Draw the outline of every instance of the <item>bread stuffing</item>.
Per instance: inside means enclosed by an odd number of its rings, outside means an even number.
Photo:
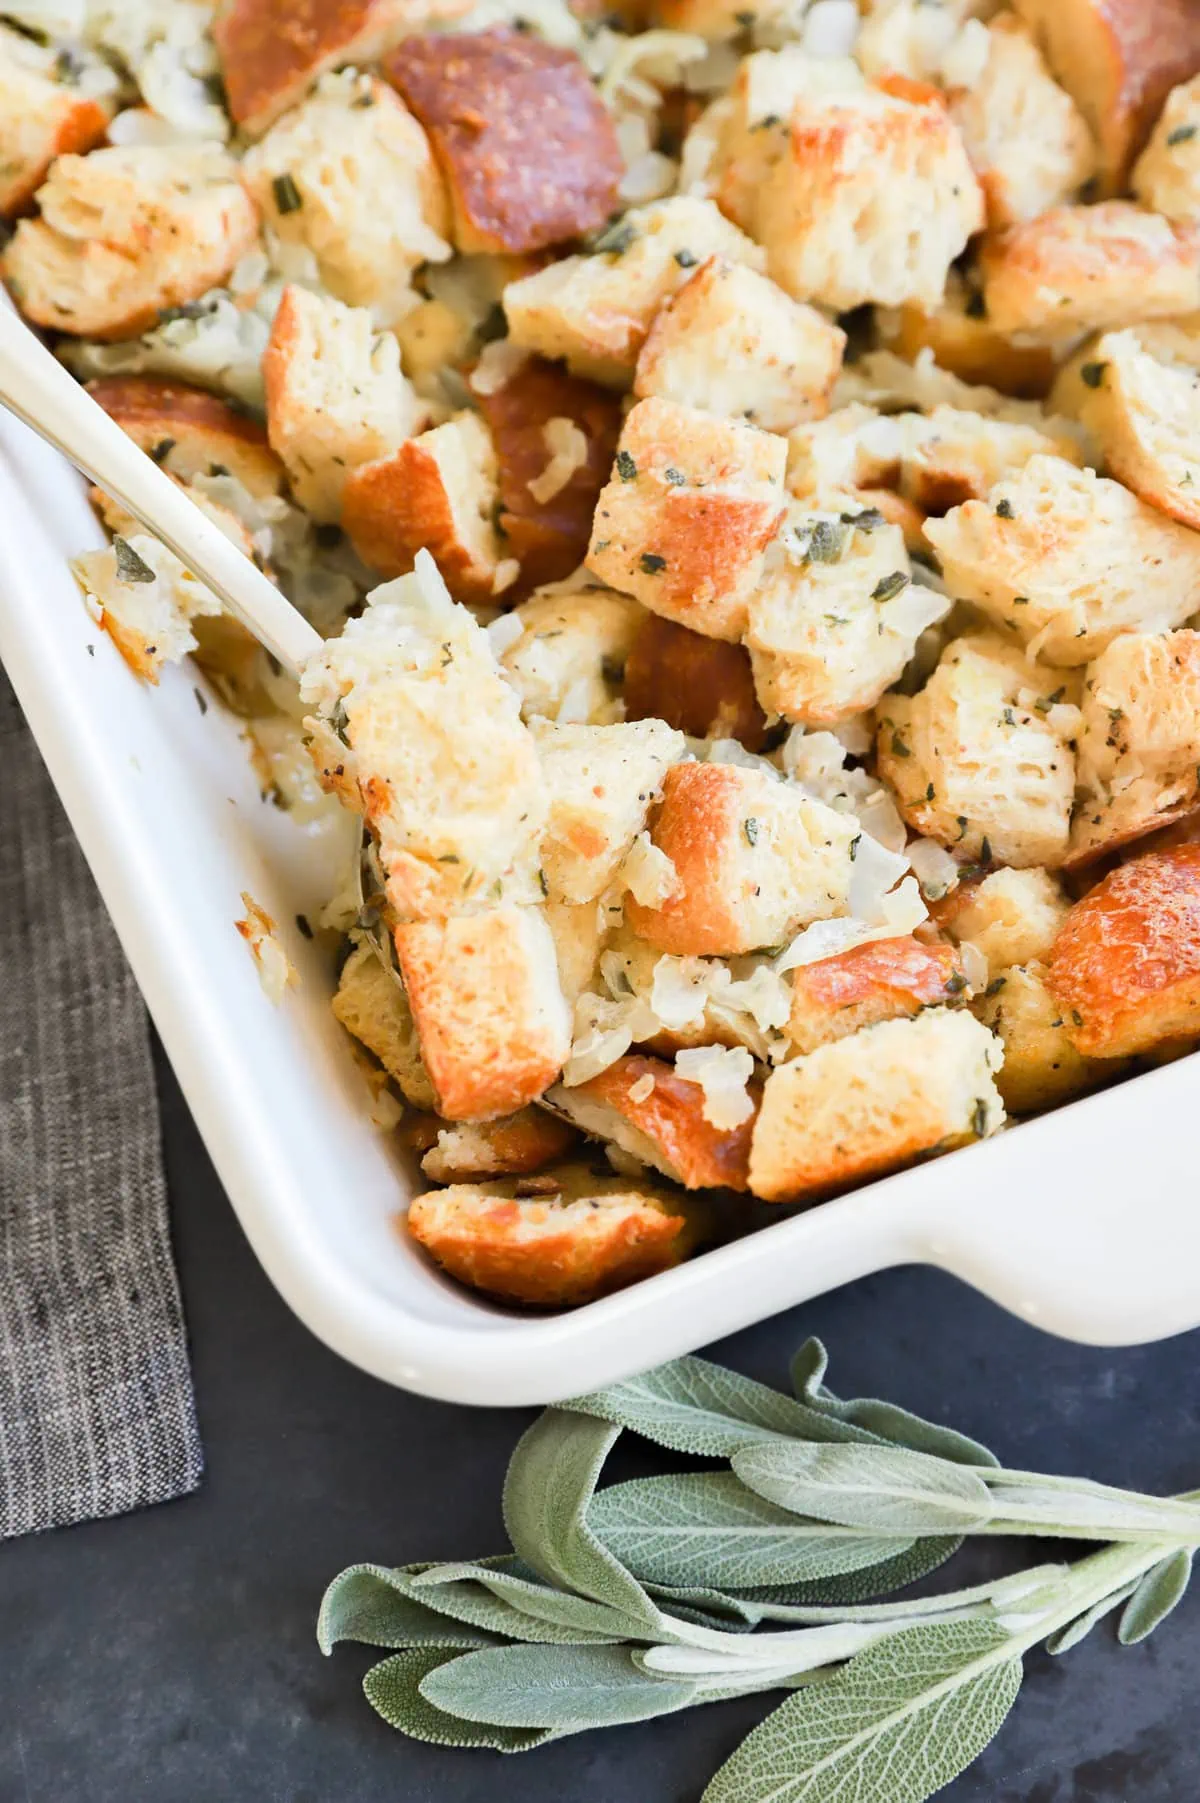
[[[166,37],[143,67],[94,8],[75,42],[0,23],[0,275],[14,304],[109,415],[312,622],[321,644],[294,679],[180,561],[97,487],[98,536],[72,562],[102,653],[172,706],[233,711],[266,800],[345,847],[323,906],[305,902],[305,986],[327,973],[331,1043],[412,1177],[396,1252],[508,1308],[569,1309],[671,1268],[718,1242],[956,1149],[986,1142],[1031,1117],[1200,1046],[1200,17],[1195,0],[764,0],[467,7],[466,0],[226,0],[183,57]],[[278,953],[269,988],[294,1007],[291,964]]]

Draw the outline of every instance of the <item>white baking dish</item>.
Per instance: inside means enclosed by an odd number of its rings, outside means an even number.
[[[191,669],[168,669],[158,690],[139,684],[86,613],[65,559],[100,537],[78,477],[26,429],[0,415],[0,659],[5,664],[108,906],[212,1158],[257,1255],[292,1309],[331,1347],[379,1377],[440,1398],[490,1405],[544,1403],[647,1367],[865,1273],[910,1260],[939,1264],[1048,1330],[1112,1345],[1156,1338],[1200,1323],[1200,1216],[1192,1119],[1200,1112],[1197,1058],[1186,1059],[973,1147],[790,1218],[605,1300],[561,1317],[528,1318],[486,1306],[439,1277],[396,1226],[412,1176],[370,1120],[370,1094],[328,1009],[330,970],[293,923],[330,894],[336,847],[260,801],[236,722],[214,705],[202,714]],[[264,996],[245,944],[233,927],[246,889],[276,918],[302,981],[277,1008]]]

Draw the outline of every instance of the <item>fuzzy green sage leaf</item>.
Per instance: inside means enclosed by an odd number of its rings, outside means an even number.
[[[880,1563],[912,1545],[902,1539],[864,1536],[850,1529],[832,1533],[826,1524],[805,1526],[786,1511],[756,1495],[730,1473],[680,1474],[634,1481],[598,1492],[589,1508],[588,1521],[604,1545],[639,1579],[684,1588],[691,1584],[705,1584],[722,1589],[793,1583],[838,1575]]]
[[[891,1803],[919,1803],[952,1780],[982,1751],[1003,1723],[1018,1693],[1022,1672],[1020,1658],[1011,1656],[1009,1635],[992,1623],[971,1622],[922,1625],[886,1639],[854,1658],[838,1677],[795,1694],[752,1732],[716,1775],[704,1794],[703,1803],[836,1803],[851,1798]]]
[[[732,1459],[734,1471],[747,1486],[777,1505],[794,1513],[881,1535],[907,1535],[963,1533],[988,1520],[995,1512],[987,1485],[973,1470],[902,1448],[845,1446],[783,1445],[772,1442],[741,1448]]]

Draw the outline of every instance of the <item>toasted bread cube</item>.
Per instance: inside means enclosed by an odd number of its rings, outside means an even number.
[[[465,412],[400,445],[393,453],[355,467],[344,483],[342,524],[361,560],[387,578],[409,572],[420,549],[429,550],[452,594],[461,601],[483,601],[493,596],[501,552],[492,521],[498,493],[496,457],[490,434],[477,414]]]
[[[2,257],[3,278],[24,314],[36,324],[78,336],[105,340],[132,337],[155,323],[161,311],[195,299],[223,280],[258,235],[255,208],[237,178],[236,165],[218,146],[183,144],[99,149],[86,156],[60,155],[38,193],[41,218],[21,220]]]
[[[470,915],[397,926],[395,942],[425,1064],[437,1098],[437,1110],[445,1119],[475,1121],[507,1115],[542,1095],[554,1083],[571,1048],[571,1019],[559,984],[553,936],[540,909],[510,905]]]
[[[1148,143],[1132,174],[1132,191],[1145,206],[1173,220],[1200,224],[1200,75],[1176,87],[1168,97]]]
[[[941,303],[928,309],[911,302],[897,309],[877,309],[876,326],[881,342],[902,358],[913,362],[925,348],[931,351],[936,364],[970,384],[987,384],[1009,396],[1038,398],[1047,394],[1055,374],[1055,357],[1051,347],[1014,343],[995,330],[988,319],[982,294],[967,285],[958,271],[951,271]]]
[[[593,986],[600,956],[606,942],[608,925],[606,909],[593,903],[569,904],[550,899],[545,904],[543,911],[555,943],[560,985],[569,1007],[573,1010],[580,996]]]
[[[785,548],[750,598],[745,641],[751,652],[756,690],[765,712],[810,725],[831,725],[872,707],[901,674],[922,631],[949,610],[948,600],[931,589],[913,586],[901,527],[887,523],[876,510],[853,513],[811,512],[794,503],[783,539]]]
[[[92,397],[155,462],[187,484],[199,475],[231,474],[257,499],[279,494],[285,475],[261,425],[250,415],[204,390],[151,376],[116,376],[99,378],[87,386]]]
[[[413,1198],[406,1217],[410,1233],[451,1276],[475,1289],[510,1302],[545,1308],[574,1307],[680,1263],[695,1245],[696,1230],[679,1197],[641,1183],[634,1187],[628,1179],[595,1177],[587,1167],[563,1167],[551,1175],[503,1180],[485,1185],[460,1184]]]
[[[401,371],[398,345],[392,335],[376,331],[368,310],[348,307],[333,298],[290,285],[283,292],[263,361],[269,443],[285,465],[296,502],[321,522],[339,519],[348,473],[363,464],[386,457],[421,428],[428,413]]]
[[[1129,633],[1117,637],[1086,671],[1082,707],[1082,727],[1078,742],[1078,800],[1071,841],[1072,861],[1083,861],[1126,844],[1197,809],[1200,799],[1200,632],[1181,630],[1163,635]]]
[[[688,279],[689,272],[713,254],[760,271],[765,267],[765,254],[706,199],[677,196],[628,211],[598,242],[592,255],[565,258],[509,284],[502,297],[511,337],[516,344],[550,359],[563,358],[574,374],[618,387],[627,387],[633,378],[638,356],[660,306]]]
[[[417,265],[450,257],[448,202],[424,132],[390,87],[369,75],[348,71],[324,76],[304,103],[281,118],[243,160],[242,175],[265,221],[283,244],[306,248],[314,256],[323,288],[345,304],[371,308],[378,322],[394,321],[411,305],[410,279]]]
[[[909,936],[866,942],[835,955],[796,967],[792,973],[792,1001],[786,1034],[802,1055],[882,1021],[916,1016],[925,1009],[967,999],[967,983],[957,949],[945,943],[926,945]]]
[[[761,575],[766,548],[785,513],[782,483],[787,454],[786,440],[737,421],[722,421],[669,401],[649,399],[638,402],[627,418],[610,481],[598,500],[587,564],[597,576],[654,611],[714,637],[737,640],[745,626],[747,601]]]
[[[156,685],[163,663],[179,661],[197,646],[191,622],[200,615],[220,613],[220,602],[161,542],[139,530],[131,538],[116,537],[113,546],[86,552],[73,559],[71,567],[102,630],[108,634],[131,669],[144,680]]]
[[[1200,538],[1136,498],[1123,486],[1056,457],[1033,456],[1020,472],[997,483],[986,501],[968,501],[925,528],[952,594],[977,606],[1049,664],[1072,667],[1095,658],[1119,632],[1166,630],[1180,624],[1200,606]]]
[[[846,336],[814,309],[794,301],[772,282],[748,267],[711,256],[660,310],[639,355],[633,391],[640,398],[654,396],[726,417],[744,418],[770,431],[784,432],[802,420],[824,416],[842,359]]]
[[[1053,703],[1044,691],[1051,673],[1036,669],[1015,648],[988,634],[953,639],[923,690],[913,697],[891,693],[879,707],[878,774],[894,789],[902,815],[914,829],[967,856],[1019,866],[1061,864],[1066,853],[1075,777],[1075,760],[1069,743],[1078,714],[1071,706],[1062,710],[1068,719],[1052,717]]]
[[[566,1156],[577,1143],[577,1136],[571,1126],[542,1108],[531,1106],[492,1121],[439,1127],[434,1144],[421,1157],[421,1167],[426,1176],[439,1183],[450,1184],[535,1172]]]
[[[801,925],[847,912],[857,822],[759,769],[733,765],[686,763],[673,765],[663,780],[663,799],[651,815],[651,841],[673,864],[678,884],[669,898],[653,907],[630,896],[626,902],[626,920],[634,932],[660,950],[680,955],[733,955],[787,942]]]
[[[992,871],[975,881],[964,881],[930,910],[939,926],[957,945],[973,947],[986,962],[991,977],[1009,967],[1045,961],[1070,907],[1060,881],[1050,872],[1039,867],[1003,868]]]
[[[1071,97],[1053,79],[1030,32],[1013,15],[1001,13],[987,28],[988,54],[982,73],[970,87],[951,90],[950,109],[984,192],[989,226],[995,229],[1033,218],[1073,196],[1095,171],[1095,152],[1090,130]]]
[[[970,499],[983,499],[999,480],[1022,469],[1034,455],[1053,455],[1077,464],[1083,460],[1077,441],[1065,432],[1053,434],[1030,425],[938,405],[926,416],[902,416],[906,440],[900,464],[899,485],[904,496],[927,514],[940,515]]]
[[[941,405],[1054,433],[1069,429],[1063,421],[1053,418],[1035,401],[1015,399],[986,384],[966,382],[937,364],[930,349],[918,350],[914,362],[907,362],[888,349],[865,352],[844,370],[834,395],[835,405],[845,407],[857,402],[893,416],[907,408],[926,413]],[[1040,354],[1054,360],[1043,346]]]
[[[57,51],[0,25],[0,216],[9,216],[26,208],[56,157],[66,153],[85,153],[103,138],[116,107],[117,82],[105,65],[87,66],[88,87],[81,86],[79,80],[59,77]]]
[[[766,1083],[751,1147],[750,1188],[762,1200],[777,1202],[803,1201],[901,1167],[930,1152],[948,1150],[995,1132],[1005,1117],[993,1076],[1001,1060],[1000,1042],[966,1011],[929,1008],[915,1018],[887,1020],[822,1046],[773,1070]]]
[[[979,257],[989,323],[1000,333],[1029,334],[1055,343],[1073,335],[1186,312],[1200,304],[1200,229],[1176,224],[1125,201],[1110,201],[1095,205],[1058,207],[986,239]]]
[[[896,76],[923,83],[948,82],[945,66],[956,67],[966,47],[968,66],[977,67],[985,58],[979,41],[970,36],[971,23],[981,12],[985,17],[992,9],[989,0],[948,0],[934,7],[921,0],[867,0],[860,10],[863,16],[853,50],[855,61],[867,76],[875,79]],[[969,33],[964,42],[964,25]]]
[[[398,974],[386,967],[376,951],[362,943],[354,948],[342,969],[332,1004],[334,1015],[345,1029],[372,1053],[414,1107],[429,1109],[436,1104],[433,1089],[421,1057],[411,1010]]]
[[[927,412],[881,411],[861,401],[851,401],[817,423],[798,427],[789,434],[787,486],[796,497],[818,499],[823,495],[892,487],[922,514],[941,513],[967,499],[982,497],[1001,476],[1023,467],[1034,454],[1054,454],[1078,463],[1081,452],[1065,421],[1055,431],[1036,409],[1008,403],[1015,413],[1032,413],[1037,423],[955,403],[990,399],[1003,407],[1003,397],[943,378],[955,400],[949,404],[923,392],[920,376],[897,363],[898,388],[912,387],[912,400]]]
[[[825,419],[795,427],[788,435],[786,486],[792,495],[818,508],[825,496],[839,496],[865,488],[897,484],[908,431],[903,419],[883,415],[875,407],[856,401],[837,407]]]
[[[623,1056],[587,1082],[570,1087],[557,1086],[547,1099],[588,1135],[614,1144],[644,1165],[691,1189],[710,1187],[745,1191],[754,1114],[753,1101],[744,1120],[732,1127],[714,1127],[705,1111],[705,1092],[699,1084],[680,1077],[670,1064],[658,1058],[635,1054]]]
[[[559,724],[540,719],[531,726],[549,796],[549,814],[541,852],[543,872],[549,896],[572,904],[596,900],[615,878],[619,865],[645,823],[651,804],[659,794],[666,769],[685,754],[684,736],[658,720],[597,726]]]
[[[622,718],[618,692],[640,623],[648,617],[643,609],[629,597],[585,581],[577,588],[535,595],[514,609],[510,617],[521,624],[521,635],[501,654],[501,666],[520,698],[525,719],[538,718],[603,725]]]
[[[259,136],[281,114],[297,104],[323,73],[338,66],[371,63],[405,32],[429,20],[455,17],[469,10],[466,0],[340,0],[334,7],[325,0],[228,0],[215,17],[213,28],[229,110],[236,123],[250,136]]]
[[[995,1081],[1007,1111],[1018,1115],[1034,1112],[1061,1103],[1114,1074],[1102,1061],[1085,1058],[1072,1044],[1062,1012],[1047,987],[1045,965],[1036,962],[1008,967],[1000,971],[975,1009],[978,1018],[1000,1038],[1005,1058]]]
[[[499,386],[487,385],[477,398],[495,445],[499,472],[498,526],[505,556],[519,561],[523,588],[563,581],[579,568],[587,549],[596,502],[610,470],[621,426],[620,401],[610,390],[568,375],[561,367],[530,357]]]
[[[618,188],[625,169],[611,117],[576,53],[535,36],[501,29],[458,35],[419,34],[407,36],[387,60],[386,72],[428,133],[450,194],[454,243],[463,252],[534,252],[597,230],[618,207]]]
[[[312,734],[314,759],[324,783],[362,813],[377,837],[389,904],[400,920],[424,920],[507,902],[539,900],[538,845],[546,818],[547,797],[533,740],[519,718],[518,700],[494,663],[486,633],[465,610],[452,604],[428,558],[422,558],[416,574],[374,591],[366,610],[306,664],[301,695],[319,710],[305,722]]]
[[[861,95],[866,85],[857,65],[846,57],[811,57],[798,44],[790,43],[777,50],[760,50],[740,60],[730,89],[709,108],[684,146],[683,174],[694,164],[703,190],[713,194],[725,214],[753,236],[757,236],[759,198],[768,174],[790,155],[790,119],[796,103],[807,96]]]
[[[765,173],[755,206],[755,234],[767,250],[769,275],[795,299],[817,302],[840,311],[868,302],[896,305],[913,300],[933,307],[940,300],[949,266],[983,224],[983,198],[961,139],[940,96],[932,90],[915,100],[867,87],[856,93],[805,94],[791,111],[787,152]]]
[[[749,751],[760,752],[766,740],[766,719],[756,695],[750,655],[743,647],[703,635],[653,613],[642,613],[624,668],[624,701],[627,720],[659,719],[695,738],[736,739]]]
[[[1054,75],[1077,102],[1098,140],[1102,193],[1111,194],[1124,188],[1126,176],[1171,88],[1200,70],[1200,21],[1191,0],[1014,0],[1015,10],[1039,38]]]
[[[1087,361],[1079,365],[1079,416],[1102,449],[1108,471],[1152,506],[1193,529],[1200,528],[1200,422],[1197,418],[1197,399],[1200,395],[1200,367],[1155,356],[1140,343],[1140,333],[1129,330],[1103,335],[1087,352]]]
[[[1110,1059],[1155,1050],[1181,1049],[1200,1036],[1200,844],[1191,843],[1144,855],[1118,867],[1075,904],[1058,935],[1049,964],[1047,984],[1065,1019],[1066,1031],[1078,1051],[1089,1057]]]

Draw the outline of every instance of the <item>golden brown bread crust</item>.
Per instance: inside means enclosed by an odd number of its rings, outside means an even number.
[[[929,1006],[952,1004],[965,999],[967,986],[957,948],[945,943],[926,945],[911,937],[898,937],[865,943],[831,957],[798,967],[793,971],[792,1004],[786,1033],[802,1054],[883,1020],[916,1015]]]
[[[672,862],[677,886],[666,899],[650,907],[629,894],[625,902],[625,921],[633,932],[659,950],[680,956],[732,956],[788,940],[801,924],[845,913],[857,823],[759,769],[729,764],[688,762],[674,764],[664,775],[661,801],[650,813],[652,843]]]
[[[92,398],[159,464],[186,481],[198,474],[231,473],[256,497],[279,493],[284,472],[259,422],[216,395],[179,383],[148,376],[110,376],[87,384]]]
[[[398,926],[393,937],[425,1064],[437,1095],[438,1112],[449,1120],[479,1121],[506,1115],[537,1099],[555,1081],[570,1048],[570,1017],[558,983],[553,941],[540,911],[509,906],[481,914]]]
[[[610,470],[622,422],[619,399],[611,390],[567,374],[560,366],[535,357],[523,364],[502,387],[478,396],[479,407],[492,434],[499,465],[500,509],[497,522],[503,553],[520,561],[522,573],[520,591],[506,591],[506,600],[537,586],[562,580],[579,567],[586,553],[596,502]],[[527,485],[543,473],[549,459],[543,427],[553,418],[570,419],[587,438],[587,459],[549,500],[538,502]]]
[[[1056,364],[1052,349],[1044,346],[1015,344],[994,330],[983,313],[981,299],[974,302],[980,314],[967,310],[971,297],[962,296],[962,305],[954,305],[951,299],[955,292],[951,281],[944,304],[933,311],[911,303],[885,313],[878,321],[881,341],[906,361],[914,362],[922,349],[930,348],[938,365],[966,382],[991,386],[1003,393],[1020,398],[1043,398],[1053,382]]]
[[[673,402],[652,398],[638,401],[626,419],[613,475],[599,497],[587,559],[589,569],[612,587],[632,595],[651,610],[719,638],[738,640],[745,626],[747,597],[759,577],[766,548],[784,516],[783,477],[787,453],[786,440],[735,420],[722,420]]]
[[[214,20],[213,33],[220,59],[228,106],[234,121],[251,135],[259,135],[284,111],[300,100],[321,73],[339,64],[371,61],[410,19],[414,24],[429,16],[451,17],[467,9],[466,0],[440,0],[417,7],[404,0],[228,0]]]
[[[937,1007],[912,1018],[883,1021],[775,1067],[767,1079],[751,1150],[750,1179],[752,1193],[768,1202],[808,1201],[995,1132],[1004,1114],[993,1079],[1002,1048],[966,1010]]]
[[[1194,227],[1170,222],[1119,199],[1092,206],[1061,206],[985,238],[979,258],[988,316],[995,329],[1006,334],[1032,333],[1053,341],[1085,330],[1124,326],[1132,321],[1182,314],[1196,307],[1199,298],[1200,232]]]
[[[973,1009],[977,1017],[1001,1038],[1005,1060],[995,1080],[1007,1110],[1015,1115],[1036,1112],[1064,1101],[1121,1073],[1118,1063],[1085,1058],[1071,1042],[1066,1020],[1045,984],[1045,967],[1037,962],[1011,966],[997,974]]]
[[[542,1107],[529,1106],[501,1119],[473,1124],[448,1124],[431,1115],[419,1116],[406,1138],[421,1154],[422,1171],[434,1181],[447,1184],[512,1175],[528,1175],[566,1156],[579,1137],[571,1126]]]
[[[611,118],[576,53],[515,32],[494,30],[462,36],[423,34],[406,38],[386,61],[385,71],[427,132],[451,195],[455,243],[467,252],[532,252],[597,230],[615,210],[624,167]]]
[[[659,1058],[629,1053],[586,1082],[572,1087],[566,1096],[614,1110],[629,1125],[652,1142],[664,1167],[687,1189],[711,1187],[745,1191],[748,1187],[748,1166],[754,1114],[735,1129],[714,1128],[703,1113],[704,1093],[699,1084],[678,1077],[671,1065]],[[639,1099],[631,1092],[648,1077],[654,1087]],[[751,1091],[756,1113],[761,1091],[756,1084]]]
[[[1053,73],[1081,107],[1099,141],[1103,193],[1119,191],[1170,90],[1200,69],[1200,11],[1193,0],[1015,0],[1015,10],[1040,37]]]
[[[1063,1013],[1071,1041],[1079,1052],[1097,1058],[1114,1058],[1176,1043],[1186,1043],[1200,1034],[1200,844],[1186,844],[1131,860],[1108,875],[1071,910],[1054,944],[1048,966],[1048,986]]]
[[[112,106],[94,98],[73,93],[63,88],[60,98],[60,111],[49,124],[36,161],[17,164],[0,164],[0,216],[10,217],[28,209],[51,164],[60,155],[86,153],[104,139],[112,114]]]
[[[406,1216],[409,1232],[454,1278],[486,1293],[524,1305],[550,1308],[578,1305],[678,1263],[692,1247],[694,1233],[687,1213],[667,1191],[570,1170],[553,1174],[564,1180],[556,1194],[550,1176],[480,1185],[461,1185],[415,1197]]]
[[[751,660],[744,647],[708,637],[661,616],[647,612],[639,627],[624,668],[624,695],[626,719],[633,721],[655,717],[693,737],[735,738],[751,751],[762,750],[768,726],[755,692]]]
[[[343,494],[342,524],[360,558],[382,577],[391,578],[412,571],[417,552],[424,547],[432,554],[452,596],[463,603],[491,600],[497,568],[490,525],[482,530],[470,497],[457,495],[439,456],[440,435],[455,429],[456,422],[448,422],[423,436],[406,440],[392,455],[364,464],[349,474]],[[476,435],[486,435],[476,416],[466,416]]]

